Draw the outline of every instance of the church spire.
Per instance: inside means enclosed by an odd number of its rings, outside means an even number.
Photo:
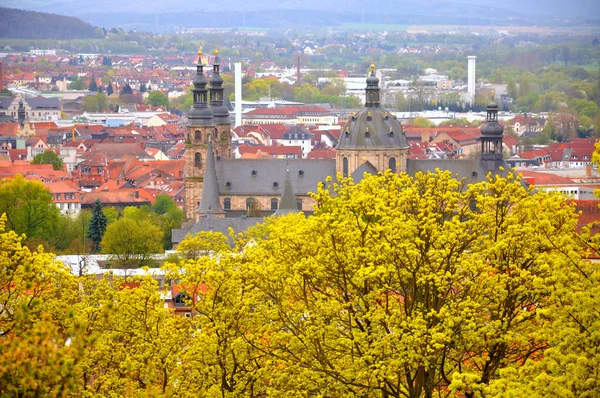
[[[380,107],[380,95],[379,80],[376,76],[375,71],[375,65],[371,64],[370,68],[371,70],[370,74],[367,79],[366,95],[365,99],[365,103],[366,107]]]
[[[18,118],[18,122],[21,128],[25,127],[24,126],[25,121],[26,113],[22,97],[19,102],[18,111],[17,109]]]
[[[224,216],[225,212],[221,206],[219,196],[219,191],[214,156],[211,136],[209,135],[205,166],[201,200],[196,212],[198,214],[202,216],[210,214],[220,217]]]
[[[213,65],[213,73],[210,82],[210,104],[215,117],[215,124],[229,124],[229,111],[224,104],[224,97],[223,80],[220,74],[220,62],[219,51],[217,48],[214,52],[215,57]]]
[[[197,73],[193,81],[194,86],[192,90],[193,96],[193,104],[188,113],[188,125],[192,125],[207,126],[214,125],[213,120],[213,115],[212,111],[208,106],[208,90],[206,87],[208,83],[203,71],[204,66],[202,63],[202,50],[199,48],[198,53]]]
[[[496,102],[494,102],[494,95],[492,92],[492,100],[487,107],[487,115],[485,124],[481,128],[481,159],[483,160],[502,161],[503,157],[502,152],[502,143],[504,128],[498,122],[498,106]]]
[[[280,198],[278,209],[274,215],[277,216],[298,212],[298,208],[293,190],[290,173],[288,167],[284,185],[284,189]]]

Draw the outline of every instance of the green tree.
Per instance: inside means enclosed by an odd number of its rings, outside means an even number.
[[[107,97],[104,93],[98,92],[96,95],[84,97],[82,104],[82,110],[89,112],[102,112],[108,108],[108,102]]]
[[[145,83],[141,83],[140,86],[140,91],[141,93],[145,93],[147,90],[146,84]]]
[[[169,105],[169,101],[167,95],[159,91],[153,91],[149,93],[147,100],[146,99],[147,104],[154,106],[161,106],[166,107]]]
[[[5,213],[7,218],[6,227],[10,230],[14,231],[18,234],[26,234],[29,239],[42,239],[47,240],[53,233],[57,225],[59,218],[59,211],[58,206],[54,205],[52,195],[41,182],[26,180],[22,175],[17,175],[13,178],[7,178],[0,180],[0,214]]]
[[[429,119],[422,117],[417,117],[411,121],[411,125],[412,124],[418,127],[428,128],[435,127],[434,123],[429,120]]]
[[[172,210],[177,209],[177,205],[173,199],[169,195],[165,194],[160,194],[156,196],[156,200],[152,207],[155,213],[159,215],[162,215]]]
[[[113,94],[114,93],[114,89],[113,88],[112,83],[109,82],[106,90],[106,95],[109,96]]]
[[[129,95],[133,94],[133,91],[130,85],[129,84],[125,84],[121,90],[120,94],[123,95]]]
[[[88,90],[92,92],[99,92],[98,87],[94,76],[92,75],[90,80],[90,84],[89,85]]]
[[[63,166],[63,161],[54,151],[50,150],[46,150],[46,151],[35,156],[33,160],[32,159],[32,164],[52,164],[54,170],[62,170]]]
[[[127,266],[134,265],[141,266],[149,264],[151,262],[153,255],[163,251],[162,242],[162,234],[159,227],[147,221],[137,222],[130,218],[125,217],[110,224],[107,228],[101,243],[102,252],[106,254],[111,254],[119,266]]]
[[[108,221],[103,211],[102,204],[98,198],[94,203],[92,212],[92,216],[89,222],[87,233],[87,238],[91,240],[93,244],[93,249],[96,253],[100,251],[100,244],[106,231]]]
[[[69,85],[68,84],[68,89],[71,90],[84,90],[84,83],[82,79],[78,77],[74,79],[73,79]]]

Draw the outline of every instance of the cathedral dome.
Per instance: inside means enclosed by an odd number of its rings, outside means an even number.
[[[338,142],[338,148],[366,149],[389,148],[405,148],[409,147],[407,140],[401,125],[390,113],[381,107],[365,107],[350,119],[343,129]]]
[[[366,97],[366,106],[350,119],[343,129],[337,147],[341,149],[372,149],[409,148],[407,140],[401,125],[394,116],[380,106],[379,93],[379,80],[375,74],[375,66],[371,64],[371,72],[367,78]]]

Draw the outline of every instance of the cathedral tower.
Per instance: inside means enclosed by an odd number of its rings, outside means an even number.
[[[219,50],[214,50],[215,57],[213,65],[213,73],[210,82],[210,106],[214,115],[215,131],[215,135],[213,138],[213,145],[217,161],[223,158],[232,158],[231,139],[231,122],[229,116],[229,110],[224,104],[224,97],[223,80],[220,74],[220,63]]]
[[[193,81],[193,104],[188,113],[185,160],[185,214],[188,219],[194,218],[195,211],[200,204],[201,199],[205,164],[207,156],[209,135],[214,133],[216,128],[212,110],[208,105],[208,97],[207,80],[203,71],[204,66],[202,63],[202,51],[198,50],[198,54],[197,73]]]

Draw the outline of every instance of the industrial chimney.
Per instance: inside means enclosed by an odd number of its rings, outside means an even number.
[[[469,96],[470,104],[473,105],[475,100],[476,75],[476,56],[468,56],[467,58],[468,64],[467,89]]]

